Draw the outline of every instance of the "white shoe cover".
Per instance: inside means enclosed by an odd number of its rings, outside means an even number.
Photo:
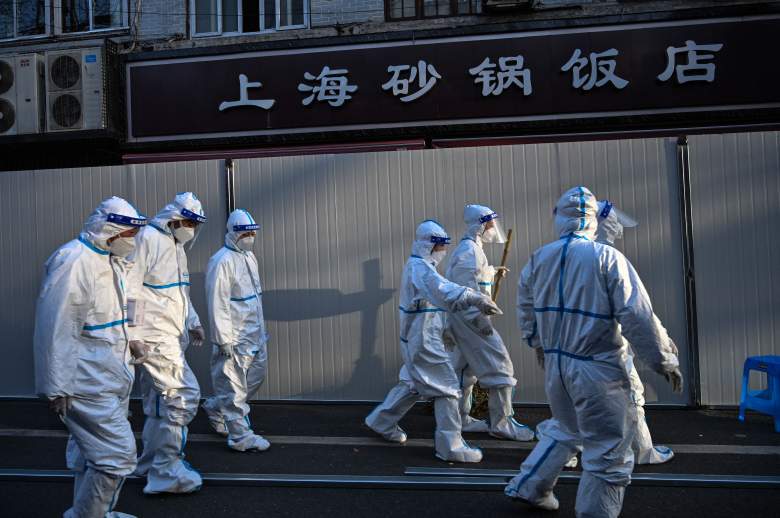
[[[557,511],[559,508],[559,502],[557,498],[552,491],[551,491],[535,502],[531,503],[531,505],[537,508],[548,511]]]
[[[660,445],[654,445],[651,449],[639,452],[635,451],[635,464],[640,465],[644,465],[663,464],[673,459],[674,453],[670,448]]]
[[[205,402],[201,407],[207,415],[209,423],[213,431],[219,435],[223,437],[228,437],[228,432],[227,427],[221,414],[213,412],[207,407]]]
[[[493,437],[517,441],[532,441],[535,437],[534,431],[529,427],[518,422],[512,417],[513,413],[511,399],[513,387],[509,386],[490,388],[489,395],[490,429],[489,434]]]
[[[481,450],[477,448],[471,448],[461,436],[461,425],[457,399],[453,397],[439,397],[434,400],[434,408],[436,423],[436,429],[434,439],[436,456],[442,460],[455,462],[476,463],[481,461],[483,456]]]
[[[436,452],[436,457],[447,462],[478,463],[483,459],[482,451],[478,448],[472,448],[463,440],[463,445],[459,447],[450,449],[449,453],[443,454]]]
[[[564,466],[564,468],[575,469],[578,465],[578,459],[576,455],[574,455]]]
[[[368,420],[364,421],[366,426],[379,435],[386,441],[391,442],[402,444],[406,442],[408,438],[406,433],[400,426],[396,425],[388,432],[383,433],[378,431],[369,424]]]
[[[252,435],[240,441],[235,442],[230,439],[228,441],[228,445],[231,449],[242,452],[249,451],[265,451],[270,448],[270,444],[264,437],[257,435]]]
[[[479,433],[485,433],[489,431],[489,423],[485,420],[479,420],[467,415],[462,415],[462,432]]]

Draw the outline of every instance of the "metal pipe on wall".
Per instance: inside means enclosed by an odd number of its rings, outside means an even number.
[[[229,217],[230,213],[235,210],[235,167],[233,160],[234,159],[228,158],[224,160],[224,165],[226,185],[226,205],[227,213],[226,217]]]
[[[687,341],[689,349],[689,357],[687,377],[689,386],[690,403],[696,407],[701,406],[701,390],[699,356],[698,330],[695,281],[693,229],[691,201],[690,158],[687,136],[679,136],[677,143],[677,159],[679,184],[681,232],[683,259],[683,265],[685,280],[685,297]]]

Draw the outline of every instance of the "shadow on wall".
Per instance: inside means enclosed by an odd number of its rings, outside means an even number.
[[[309,393],[291,394],[287,397],[307,399],[336,399],[345,394],[364,392],[372,380],[382,376],[383,368],[383,360],[376,353],[377,327],[380,307],[392,297],[395,289],[381,288],[382,278],[379,259],[370,259],[362,263],[364,291],[346,294],[338,289],[285,290],[264,291],[263,296],[263,305],[265,320],[270,321],[292,322],[330,317],[357,312],[361,312],[360,355],[354,365],[351,377],[342,385]],[[279,374],[269,371],[269,378]]]

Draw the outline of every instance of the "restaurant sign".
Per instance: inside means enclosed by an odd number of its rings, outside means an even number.
[[[127,75],[129,141],[149,141],[401,127],[502,122],[780,107],[780,69],[773,61],[773,42],[780,31],[780,17],[765,17],[611,26],[415,41],[410,41],[128,62]]]

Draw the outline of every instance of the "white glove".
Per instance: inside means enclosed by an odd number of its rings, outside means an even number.
[[[230,358],[233,354],[233,345],[231,344],[223,344],[218,347],[220,356],[224,357],[225,358]]]
[[[664,375],[667,381],[671,384],[672,388],[675,393],[682,393],[683,389],[683,377],[678,366],[674,370],[665,372]]]
[[[49,400],[49,408],[58,415],[64,418],[67,414],[70,404],[69,398],[66,396],[57,396]]]
[[[507,267],[501,266],[497,266],[499,267],[495,267],[496,272],[495,275],[496,278],[504,278],[509,271],[510,271]]]
[[[199,326],[195,328],[190,330],[189,331],[190,344],[196,347],[200,347],[204,343],[205,339],[205,333],[202,327]]]
[[[132,357],[130,363],[134,365],[142,364],[147,360],[148,356],[148,347],[146,343],[140,340],[131,340],[128,344]]]
[[[534,348],[534,349],[536,356],[537,362],[539,366],[542,370],[545,370],[545,356],[544,349],[541,347]]]
[[[464,301],[469,305],[478,308],[484,315],[499,315],[503,314],[499,307],[487,296],[478,292],[469,289]]]

